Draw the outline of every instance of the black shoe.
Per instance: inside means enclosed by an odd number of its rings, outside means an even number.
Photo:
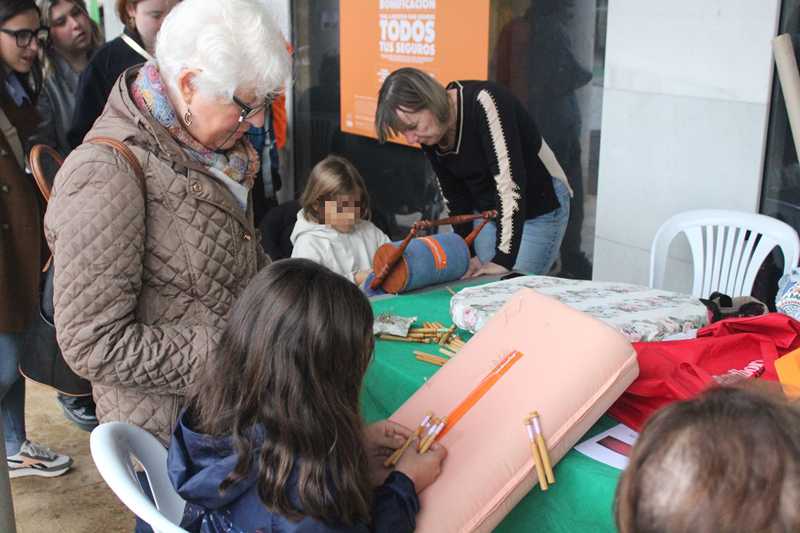
[[[561,271],[559,276],[564,278],[584,280],[590,280],[592,276],[593,265],[583,252],[571,253],[562,255]]]
[[[66,418],[84,431],[90,432],[98,425],[98,421],[95,411],[95,404],[93,400],[90,396],[80,397],[74,397],[58,394],[57,397]]]

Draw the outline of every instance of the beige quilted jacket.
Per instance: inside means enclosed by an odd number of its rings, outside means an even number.
[[[255,235],[251,204],[245,214],[227,188],[203,167],[187,159],[175,141],[152,118],[138,111],[127,90],[138,69],[127,70],[114,87],[105,110],[86,138],[105,136],[127,142],[145,170],[145,183],[141,183],[127,162],[108,146],[85,144],[72,152],[58,174],[45,219],[47,237],[55,258],[55,318],[59,344],[68,363],[76,372],[92,382],[99,421],[122,420],[141,426],[166,442],[182,405],[183,394],[204,361],[215,352],[230,305],[258,270],[268,262]]]

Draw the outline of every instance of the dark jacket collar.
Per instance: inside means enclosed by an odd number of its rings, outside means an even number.
[[[463,85],[458,81],[452,81],[447,86],[445,90],[456,89],[457,93],[456,115],[456,134],[453,146],[450,150],[442,151],[438,148],[438,144],[435,148],[436,155],[444,155],[453,154],[458,155],[460,151],[462,139],[464,114],[463,111],[464,104],[463,91]]]

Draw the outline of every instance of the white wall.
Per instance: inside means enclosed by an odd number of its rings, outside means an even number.
[[[603,102],[597,216],[594,261],[594,279],[647,284],[649,272],[649,249],[657,228],[671,215],[689,209],[707,207],[736,209],[753,212],[758,211],[772,73],[771,41],[778,28],[780,0],[609,0],[605,81]],[[686,242],[675,241],[668,271],[667,286],[687,291],[691,288],[691,267]]]
[[[124,26],[116,13],[115,0],[103,0],[102,5],[103,3],[104,30],[106,41],[109,41],[118,36],[123,32]]]

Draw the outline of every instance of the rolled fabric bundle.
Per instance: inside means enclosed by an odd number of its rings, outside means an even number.
[[[400,293],[440,283],[444,283],[460,279],[467,271],[470,258],[469,249],[464,239],[456,233],[450,232],[411,239],[405,249],[400,260],[393,268],[382,284],[383,290],[390,293]],[[404,241],[397,241],[385,244],[378,249],[373,260],[373,272],[381,272]]]

